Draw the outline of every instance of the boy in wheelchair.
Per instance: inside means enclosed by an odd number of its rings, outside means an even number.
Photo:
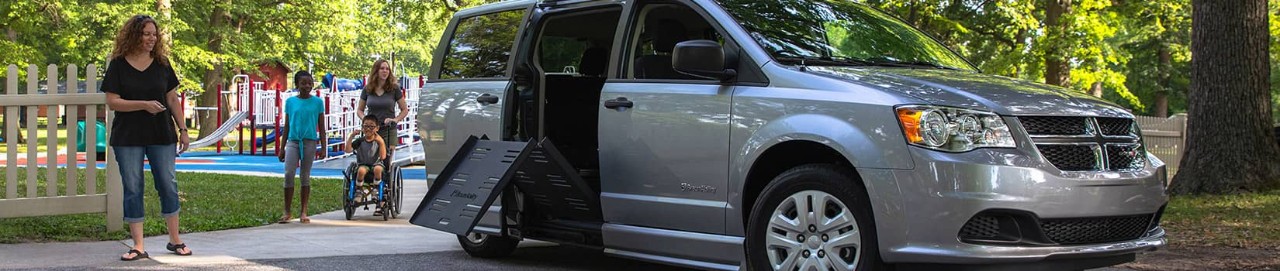
[[[373,115],[366,115],[362,121],[362,133],[353,133],[346,139],[345,150],[354,154],[356,158],[356,180],[362,181],[368,186],[373,186],[381,181],[385,169],[383,161],[387,158],[386,144],[378,134],[379,127],[377,117]],[[372,182],[366,177],[371,172],[373,175]]]

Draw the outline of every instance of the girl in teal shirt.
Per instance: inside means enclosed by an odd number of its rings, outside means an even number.
[[[285,163],[284,192],[284,214],[279,222],[286,223],[292,220],[291,206],[293,195],[295,170],[300,164],[301,168],[300,219],[301,223],[309,223],[310,219],[307,215],[307,210],[310,193],[310,175],[311,167],[314,161],[316,148],[319,139],[318,124],[324,112],[324,104],[321,99],[310,95],[314,87],[314,81],[312,75],[306,71],[299,71],[294,75],[294,80],[297,90],[297,96],[289,98],[285,103],[285,126],[281,137],[287,141],[284,151],[278,154],[280,160]]]

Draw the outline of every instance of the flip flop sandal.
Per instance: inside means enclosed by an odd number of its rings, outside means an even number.
[[[283,218],[283,217],[276,223],[283,224],[287,224],[291,222],[292,218]]]
[[[184,254],[178,251],[183,248],[187,248],[188,247],[184,244],[186,243],[180,244],[174,244],[170,243],[166,245],[166,249],[172,252],[177,255],[182,256],[188,256],[192,255],[192,253],[189,249],[188,252]]]
[[[305,218],[300,218],[300,223],[306,224],[311,222],[310,218],[304,217]]]
[[[149,255],[145,252],[139,251],[135,249],[132,249],[127,252],[127,254],[135,254],[135,256],[131,258],[127,258],[122,256],[120,259],[122,261],[133,261],[145,258],[149,258]]]

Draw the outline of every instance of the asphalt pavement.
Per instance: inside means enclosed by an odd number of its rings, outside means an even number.
[[[406,180],[404,214],[387,222],[372,216],[372,210],[357,210],[354,220],[347,221],[341,210],[312,216],[312,222],[304,225],[296,220],[292,223],[182,235],[183,241],[191,247],[195,256],[176,256],[163,249],[168,236],[155,236],[144,239],[151,259],[128,262],[119,261],[118,257],[129,249],[132,242],[127,240],[94,242],[14,244],[0,245],[0,269],[78,270],[91,269],[124,270],[653,270],[658,271],[687,269],[609,256],[600,251],[526,240],[513,256],[500,259],[472,258],[462,251],[454,235],[409,224],[408,219],[427,191],[427,182],[420,180]]]

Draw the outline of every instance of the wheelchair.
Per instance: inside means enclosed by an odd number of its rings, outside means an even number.
[[[392,159],[385,159],[383,163],[384,171],[382,177],[382,181],[375,186],[370,187],[361,181],[365,180],[357,180],[358,173],[357,168],[358,164],[354,161],[344,170],[343,207],[346,219],[351,221],[357,208],[362,208],[369,211],[369,205],[373,205],[375,214],[380,213],[384,222],[401,214],[403,182],[403,176],[400,165],[391,162]],[[372,183],[375,175],[370,171],[364,178]],[[392,157],[388,152],[388,157]]]

